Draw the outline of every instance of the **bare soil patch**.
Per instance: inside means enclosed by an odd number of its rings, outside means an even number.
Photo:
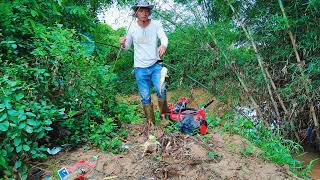
[[[131,125],[128,138],[124,140],[128,150],[121,154],[112,154],[96,149],[84,150],[80,148],[73,151],[63,152],[57,155],[50,157],[50,160],[45,163],[47,165],[44,169],[50,174],[60,168],[77,162],[81,159],[89,159],[93,156],[98,156],[98,160],[96,166],[93,171],[85,177],[89,179],[185,179],[280,179],[297,179],[288,172],[288,168],[276,165],[272,163],[263,161],[262,159],[256,158],[259,154],[258,149],[252,156],[243,156],[239,151],[240,147],[246,145],[246,141],[242,137],[235,135],[224,134],[216,132],[208,134],[205,139],[198,136],[190,136],[179,133],[171,133],[162,131],[162,128],[158,128],[152,132],[157,139],[158,144],[150,150],[146,151],[145,143],[148,139],[146,135],[141,135],[142,125]]]

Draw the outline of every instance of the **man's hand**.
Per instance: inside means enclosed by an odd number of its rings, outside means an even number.
[[[119,41],[122,47],[124,48],[125,47],[126,37],[120,37]]]
[[[166,50],[166,47],[163,45],[162,44],[159,48],[159,56],[161,57],[165,54]]]

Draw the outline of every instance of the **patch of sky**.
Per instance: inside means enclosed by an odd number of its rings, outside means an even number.
[[[204,18],[200,21],[202,22],[206,21],[204,20],[205,14],[200,13],[205,13],[201,7],[195,3],[190,3],[187,5],[177,3],[172,0],[157,0],[152,3],[156,6],[155,7],[150,18],[160,20],[163,24],[166,31],[173,31],[177,26],[182,25],[194,24],[195,22],[199,22],[199,18]],[[134,21],[133,12],[131,8],[132,4],[128,5],[119,5],[115,0],[113,3],[107,6],[102,7],[98,12],[97,16],[100,21],[109,25],[115,30],[121,28],[126,28],[130,25],[131,21]]]

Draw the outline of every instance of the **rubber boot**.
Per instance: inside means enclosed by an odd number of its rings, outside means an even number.
[[[168,112],[167,101],[166,99],[160,99],[159,98],[158,103],[160,114],[160,119],[163,125],[168,125],[169,123],[166,118]]]
[[[154,114],[153,105],[152,103],[150,104],[143,105],[144,112],[146,117],[146,123],[145,130],[147,134],[149,134],[150,126],[153,126],[155,123],[155,119]]]

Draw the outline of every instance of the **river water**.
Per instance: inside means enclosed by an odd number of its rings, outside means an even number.
[[[314,179],[320,180],[320,153],[313,150],[312,148],[308,147],[304,147],[305,151],[305,152],[300,155],[296,156],[296,158],[302,162],[306,165],[307,165],[313,160],[315,160],[311,169],[311,173],[307,174],[310,177]]]

